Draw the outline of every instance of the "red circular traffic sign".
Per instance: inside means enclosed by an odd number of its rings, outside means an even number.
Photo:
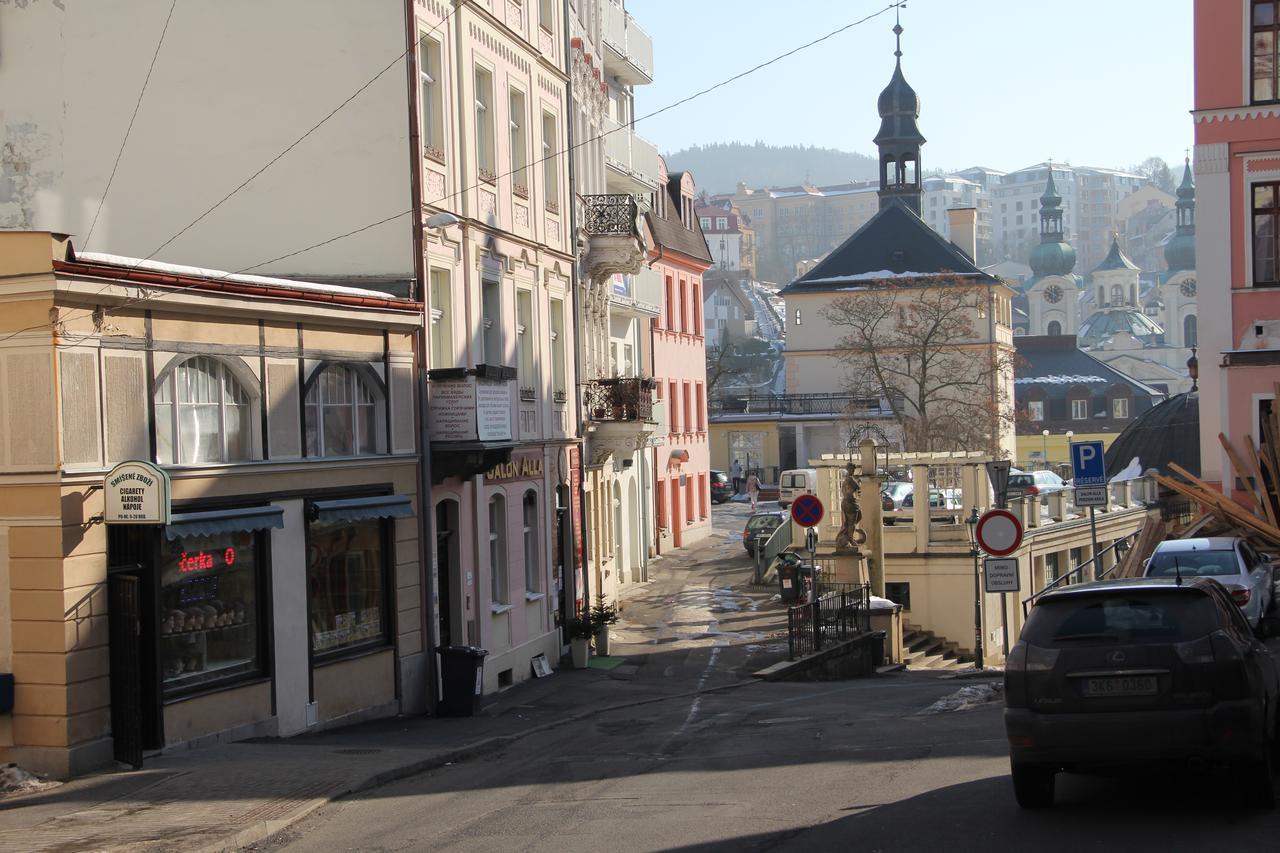
[[[992,509],[984,513],[977,522],[975,535],[978,546],[985,552],[994,556],[1007,556],[1017,550],[1023,542],[1023,528],[1021,522],[1012,512],[1002,509]]]
[[[795,498],[791,505],[791,517],[796,524],[802,527],[809,528],[817,526],[821,521],[824,515],[824,508],[820,499],[811,494],[804,494]]]

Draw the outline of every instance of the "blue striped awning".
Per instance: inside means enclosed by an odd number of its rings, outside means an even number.
[[[282,507],[274,505],[187,513],[173,513],[165,530],[166,538],[170,541],[185,537],[206,536],[222,533],[252,531],[272,528],[281,530],[284,526]]]
[[[398,495],[379,496],[336,500],[314,501],[312,505],[312,520],[327,523],[383,518],[399,518],[414,516],[410,499],[406,496]]]

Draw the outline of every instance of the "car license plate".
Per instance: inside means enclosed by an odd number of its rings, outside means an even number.
[[[1153,695],[1158,692],[1156,675],[1150,676],[1130,676],[1124,677],[1090,678],[1086,679],[1084,685],[1084,695],[1093,697],[1106,696],[1130,696]]]

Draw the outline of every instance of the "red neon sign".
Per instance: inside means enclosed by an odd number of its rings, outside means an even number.
[[[180,573],[187,573],[215,569],[215,556],[202,551],[194,553],[183,552],[178,561],[178,568]],[[222,555],[222,563],[226,566],[231,566],[235,563],[236,555],[234,548],[227,548]]]

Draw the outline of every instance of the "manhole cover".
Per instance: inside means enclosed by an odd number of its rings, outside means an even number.
[[[334,754],[351,755],[367,755],[380,753],[383,750],[375,748],[345,748],[333,750]]]

